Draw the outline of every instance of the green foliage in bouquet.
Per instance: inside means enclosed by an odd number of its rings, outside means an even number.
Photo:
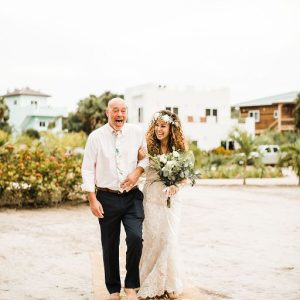
[[[158,174],[161,180],[167,187],[173,185],[177,185],[181,183],[186,180],[189,180],[192,187],[195,183],[195,180],[199,177],[199,173],[194,169],[194,157],[192,151],[182,152],[173,149],[173,151],[169,153],[160,155],[150,156],[152,162],[151,166]],[[170,207],[170,197],[168,197],[167,202],[168,207]]]

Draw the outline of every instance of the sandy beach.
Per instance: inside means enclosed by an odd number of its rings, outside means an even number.
[[[279,181],[249,181],[249,186],[241,186],[240,182],[203,180],[199,181],[196,187],[186,187],[181,191],[183,204],[182,225],[180,237],[182,257],[185,273],[186,286],[198,291],[208,299],[269,300],[300,300],[300,188],[295,185],[296,179],[287,180],[283,178],[279,187]],[[95,289],[93,284],[92,257],[101,254],[99,229],[97,220],[92,216],[87,205],[75,207],[70,206],[58,208],[31,210],[0,210],[0,300],[47,300],[73,300],[94,299]],[[121,253],[125,252],[124,233],[121,244]]]

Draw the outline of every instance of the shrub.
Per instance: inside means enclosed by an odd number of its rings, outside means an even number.
[[[1,147],[0,152],[0,205],[24,207],[25,206],[48,206],[69,201],[82,199],[82,193],[80,188],[81,180],[80,168],[81,164],[81,156],[65,154],[64,151],[57,150],[50,153],[41,145],[31,148],[17,148],[11,144],[7,144],[5,147]]]

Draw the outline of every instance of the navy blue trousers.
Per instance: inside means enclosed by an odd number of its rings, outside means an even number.
[[[104,212],[104,218],[99,218],[99,221],[101,233],[101,238],[103,253],[103,257],[105,276],[105,283],[109,293],[113,293],[120,292],[121,288],[119,260],[119,255],[120,235],[121,223],[123,224],[126,234],[126,242],[127,246],[126,259],[126,267],[125,288],[137,288],[140,286],[139,273],[139,264],[142,252],[142,224],[144,219],[143,198],[143,194],[138,188],[127,193],[119,194],[97,190],[97,200],[102,204]]]

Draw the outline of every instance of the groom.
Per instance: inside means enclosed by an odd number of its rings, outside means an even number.
[[[126,233],[126,245],[127,243],[125,290],[128,300],[138,300],[135,290],[140,286],[139,277],[139,263],[142,251],[142,223],[144,218],[143,203],[143,193],[138,189],[137,182],[148,163],[147,157],[138,162],[138,149],[146,144],[142,131],[134,125],[126,123],[127,115],[127,108],[123,99],[115,98],[109,101],[106,113],[108,119],[108,123],[92,132],[88,137],[82,165],[83,189],[88,192],[88,197],[91,210],[94,215],[99,218],[105,275],[105,283],[112,300],[119,300],[121,287],[119,265],[120,226],[122,222]]]

